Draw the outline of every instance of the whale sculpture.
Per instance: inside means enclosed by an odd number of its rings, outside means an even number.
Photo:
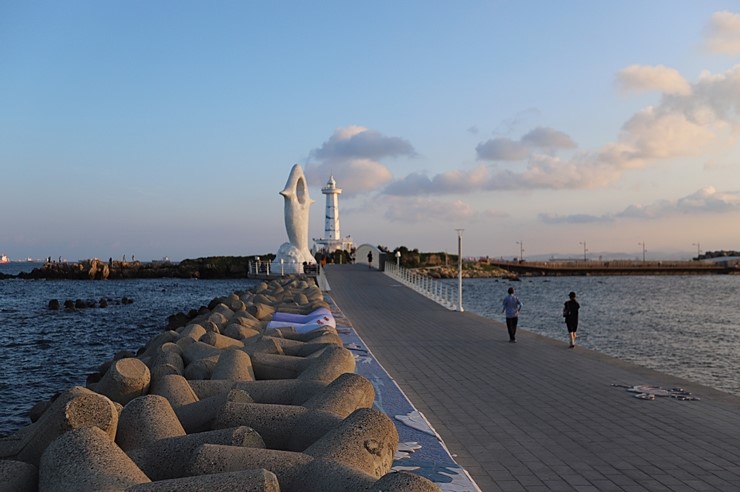
[[[300,164],[295,164],[292,168],[284,189],[278,193],[284,197],[284,212],[285,226],[289,241],[281,245],[271,266],[272,272],[293,273],[303,273],[304,263],[311,266],[317,263],[308,248],[309,207],[314,202],[309,195],[306,179]]]

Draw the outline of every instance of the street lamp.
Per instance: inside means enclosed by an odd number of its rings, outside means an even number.
[[[400,267],[400,259],[401,255],[400,251],[396,251],[395,255],[396,259],[396,263],[397,267]]]
[[[522,241],[517,241],[516,244],[519,244],[520,248],[520,251],[519,262],[523,262],[524,261],[523,254],[524,250]]]
[[[579,244],[583,245],[583,249],[584,261],[587,261],[587,257],[586,254],[588,250],[587,250],[586,246],[586,242],[584,240],[583,242],[579,242]]]
[[[691,244],[697,247],[697,259],[698,261],[701,254],[700,243],[696,242],[698,243],[693,243]]]
[[[465,229],[456,229],[458,236],[458,311],[463,313],[462,288],[462,233]]]
[[[642,246],[643,263],[644,262],[645,262],[646,249],[646,245],[644,241],[642,242],[640,242],[637,244]]]

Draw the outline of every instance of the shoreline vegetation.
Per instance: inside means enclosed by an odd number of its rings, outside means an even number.
[[[522,276],[661,275],[685,275],[740,274],[740,252],[731,251],[708,252],[696,259],[681,261],[598,260],[566,260],[532,261],[508,260],[489,258],[463,259],[462,278],[496,278],[515,280]],[[90,259],[77,262],[48,262],[30,272],[22,272],[15,275],[0,273],[0,279],[54,279],[87,280],[164,278],[221,279],[249,278],[249,264],[257,260],[269,262],[275,258],[273,254],[245,256],[218,256],[187,259],[180,262],[160,261],[149,262]],[[458,278],[457,255],[443,253],[425,253],[401,247],[392,251],[380,246],[388,261],[393,262],[397,258],[396,253],[400,252],[399,265],[431,278],[442,279]]]
[[[21,279],[58,279],[81,280],[170,278],[225,279],[247,278],[249,263],[259,258],[263,261],[272,261],[275,255],[256,255],[254,256],[218,256],[184,260],[180,262],[160,261],[147,262],[135,261],[101,260],[96,258],[75,262],[47,262],[42,266],[34,269],[30,272],[22,272],[16,275],[0,274],[0,279],[16,278]]]

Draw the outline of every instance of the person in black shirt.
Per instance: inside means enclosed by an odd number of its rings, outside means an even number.
[[[576,292],[569,292],[569,300],[564,303],[563,314],[569,335],[570,341],[570,348],[574,348],[577,334],[578,320],[578,315],[580,307],[579,303],[576,300]]]

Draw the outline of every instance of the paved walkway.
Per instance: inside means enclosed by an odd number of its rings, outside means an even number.
[[[332,297],[376,357],[411,400],[437,430],[456,461],[467,470],[483,491],[570,491],[651,491],[740,490],[740,398],[614,359],[579,347],[569,350],[564,339],[560,342],[519,330],[517,344],[509,344],[504,324],[466,312],[462,313],[447,310],[366,265],[329,265],[326,270]],[[641,400],[614,384],[683,387],[702,401],[682,401],[668,397],[651,401]],[[499,302],[500,293],[492,293],[492,302]]]

